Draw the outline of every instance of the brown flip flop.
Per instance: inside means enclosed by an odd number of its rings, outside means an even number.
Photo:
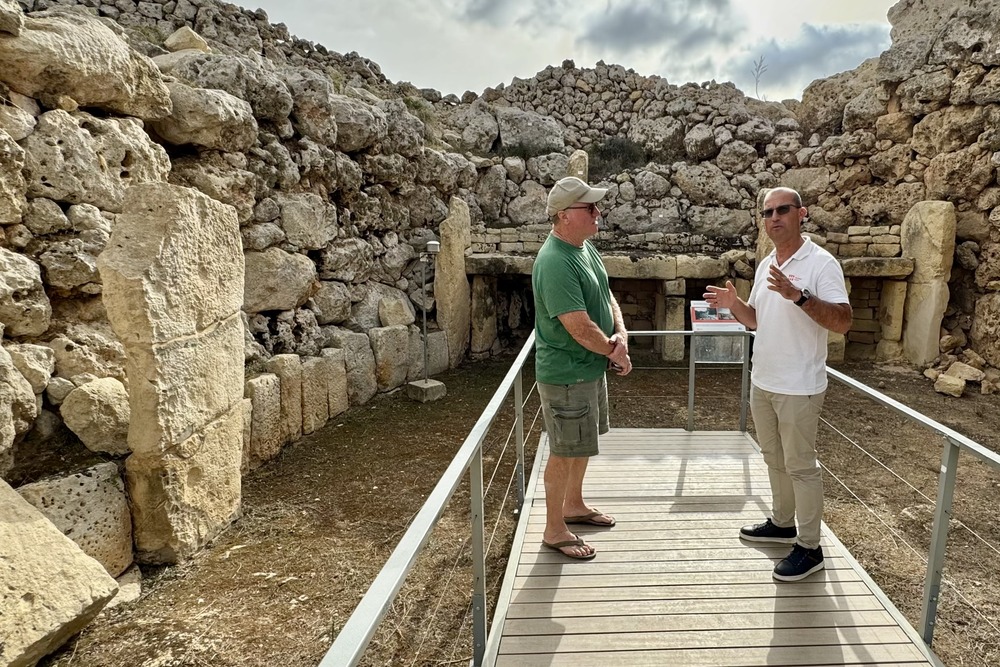
[[[549,543],[542,539],[542,545],[546,547],[557,551],[568,558],[580,560],[592,560],[596,555],[596,550],[585,543],[583,539],[578,536],[574,535],[575,539],[553,543]],[[591,552],[586,555],[575,555],[562,551],[562,548],[580,546],[591,548]]]
[[[609,515],[607,515],[600,511],[596,510],[583,515],[564,517],[565,524],[585,524],[603,527],[612,527],[616,525],[615,519]],[[594,520],[598,517],[604,517],[609,520],[608,522]]]

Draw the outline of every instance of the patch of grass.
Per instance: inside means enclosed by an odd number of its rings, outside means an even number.
[[[595,179],[601,179],[621,173],[626,170],[642,167],[649,162],[650,156],[642,146],[625,137],[613,137],[602,143],[588,148],[590,178]]]

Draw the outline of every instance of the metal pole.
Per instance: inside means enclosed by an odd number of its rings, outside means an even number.
[[[742,374],[740,412],[740,420],[739,425],[740,431],[745,433],[747,430],[747,417],[749,394],[749,382],[750,336],[746,335],[741,338],[741,342],[743,347]]]
[[[524,424],[523,401],[522,373],[519,368],[514,384],[515,420],[517,456],[516,471],[517,478],[518,514],[524,505],[525,491],[524,462]]]
[[[426,264],[428,260],[428,255],[424,253],[421,265],[422,269],[422,300],[423,322],[423,353],[424,381],[426,385],[428,379],[428,349],[427,326],[427,306],[426,283]]]
[[[923,640],[929,648],[932,644],[937,608],[940,597],[941,582],[944,564],[949,523],[952,513],[952,502],[956,479],[956,471],[961,447],[950,438],[946,437],[946,444],[943,452],[939,481],[938,494],[924,586],[921,624]]]
[[[470,492],[472,532],[471,536],[473,573],[472,617],[473,637],[473,667],[481,667],[485,653],[487,635],[485,550],[484,545],[484,490],[482,468],[482,449],[478,448],[470,464]]]
[[[699,334],[695,333],[690,337],[689,356],[689,375],[688,398],[688,420],[686,430],[690,432],[694,430],[694,403],[695,381],[695,370],[696,366],[695,359],[695,351]]]

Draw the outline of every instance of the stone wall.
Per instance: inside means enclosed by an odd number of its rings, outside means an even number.
[[[1000,9],[987,0],[901,1],[889,11],[894,43],[881,57],[809,86],[801,101],[761,102],[725,83],[677,84],[600,62],[585,69],[570,61],[462,98],[387,80],[376,63],[293,37],[264,14],[209,0],[0,0],[0,397],[0,475],[31,477],[13,466],[67,427],[94,453],[130,460],[133,485],[166,470],[157,448],[184,438],[146,442],[124,437],[141,395],[130,376],[156,365],[168,347],[226,326],[225,346],[240,365],[224,396],[178,432],[201,435],[225,422],[225,441],[238,440],[225,472],[257,466],[340,411],[422,375],[425,344],[432,374],[472,357],[493,354],[530,328],[530,293],[524,277],[549,228],[543,212],[547,188],[564,173],[587,174],[610,189],[598,243],[633,328],[682,328],[685,299],[707,282],[734,279],[744,292],[767,245],[755,213],[762,191],[779,184],[795,187],[811,210],[805,231],[843,260],[857,318],[846,356],[932,363],[938,358],[1000,367],[1000,182],[1000,37]],[[105,306],[106,277],[97,268],[117,233],[158,217],[157,210],[127,204],[139,186],[199,195],[221,207],[242,244],[242,301],[217,320],[166,318],[153,325],[125,309]],[[233,495],[192,536],[172,537],[166,528],[147,552],[183,558],[236,513]],[[211,274],[217,259],[179,251],[160,267],[159,280]],[[155,296],[150,305],[190,316],[201,295],[177,289]],[[437,262],[421,254],[428,240],[441,240]],[[415,320],[426,312],[431,335],[424,341]],[[675,345],[660,346],[665,359],[684,354]]]

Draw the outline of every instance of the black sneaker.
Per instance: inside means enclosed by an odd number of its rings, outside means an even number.
[[[822,548],[808,549],[796,543],[789,555],[776,566],[773,572],[773,578],[782,581],[798,581],[824,568],[824,558]]]
[[[745,540],[759,542],[768,542],[784,544],[795,544],[797,533],[795,526],[785,528],[776,526],[769,517],[763,523],[745,526],[740,529],[740,537]]]

